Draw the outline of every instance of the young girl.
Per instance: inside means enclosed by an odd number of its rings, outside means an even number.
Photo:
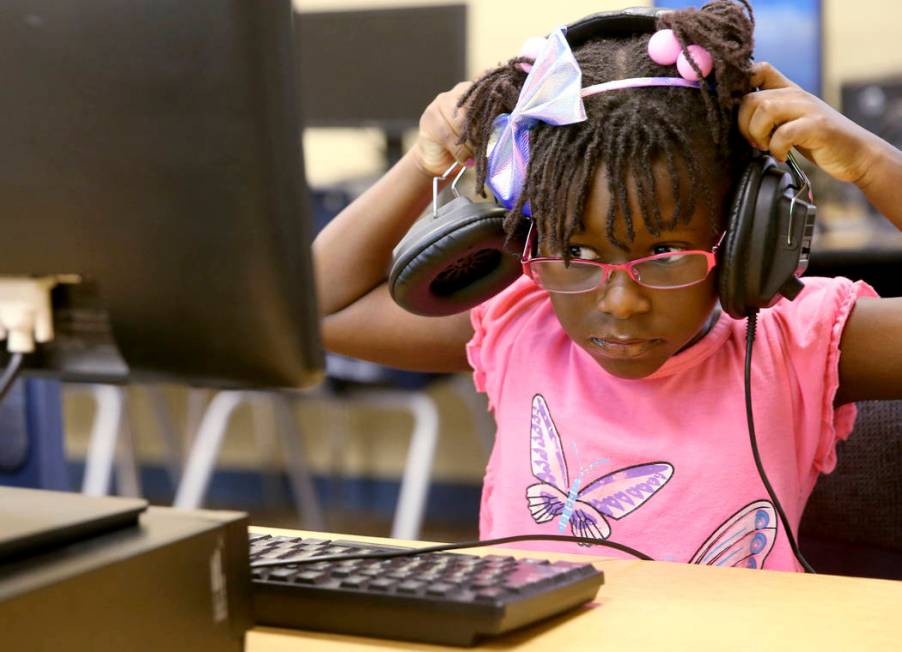
[[[431,200],[431,181],[455,161],[475,160],[478,187],[487,179],[486,157],[497,137],[495,119],[516,106],[533,53],[439,95],[422,115],[418,141],[402,160],[323,231],[314,246],[326,346],[333,351],[408,369],[443,371],[473,370],[476,388],[486,393],[497,424],[496,441],[485,476],[480,516],[481,537],[562,533],[630,546],[655,559],[792,570],[799,568],[753,460],[745,418],[744,387],[745,323],[719,310],[715,267],[676,277],[681,257],[710,260],[723,231],[725,202],[755,147],[783,161],[793,147],[833,177],[857,184],[877,209],[902,228],[902,157],[898,150],[854,124],[765,64],[751,64],[753,22],[748,4],[716,1],[701,9],[662,14],[657,26],[710,53],[713,68],[700,88],[653,86],[604,91],[583,98],[586,119],[562,126],[539,122],[529,133],[530,159],[506,223],[512,229],[526,208],[532,215],[537,256],[559,260],[531,263],[530,273],[470,312],[432,319],[407,313],[393,303],[384,284],[392,249]],[[801,295],[760,312],[751,381],[758,445],[766,472],[794,530],[818,475],[834,469],[836,442],[848,436],[854,420],[854,400],[902,398],[902,300],[877,298],[868,285],[843,279],[807,278]],[[676,66],[651,59],[648,33],[625,38],[595,38],[573,49],[584,87],[617,79],[681,76]],[[544,542],[517,546],[617,555],[608,547]],[[623,264],[662,253],[654,262],[664,281],[650,281],[644,267]],[[703,74],[700,54],[689,67]]]

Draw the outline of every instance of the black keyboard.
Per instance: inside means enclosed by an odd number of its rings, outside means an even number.
[[[593,599],[604,575],[590,564],[517,558],[501,555],[478,556],[454,553],[427,553],[418,555],[383,559],[336,560],[279,566],[253,567],[251,571],[253,606],[256,624],[453,645],[473,645],[480,637],[500,634],[564,611]],[[408,549],[350,541],[250,534],[251,562],[399,551]]]

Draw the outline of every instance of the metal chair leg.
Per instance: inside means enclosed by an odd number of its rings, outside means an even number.
[[[85,471],[81,493],[94,496],[108,495],[111,484],[117,442],[124,411],[125,397],[123,387],[109,385],[91,385],[90,390],[95,403],[95,417],[89,447],[85,460]]]
[[[215,395],[208,407],[202,419],[187,459],[184,472],[175,495],[174,507],[184,509],[196,509],[201,507],[221,446],[229,420],[234,411],[247,397],[247,393],[243,391],[222,391]]]

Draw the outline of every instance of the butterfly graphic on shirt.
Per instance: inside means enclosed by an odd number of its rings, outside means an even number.
[[[777,532],[776,512],[773,504],[766,500],[759,500],[748,504],[732,515],[702,544],[688,563],[707,565],[755,568],[762,568],[765,560],[773,547]]]
[[[563,533],[568,524],[573,535],[603,541],[611,536],[611,527],[608,519],[619,520],[644,504],[666,485],[674,473],[673,466],[666,462],[654,462],[623,468],[600,476],[583,485],[586,473],[607,460],[600,460],[580,470],[572,480],[561,439],[553,422],[549,408],[541,395],[535,395],[532,402],[530,454],[532,474],[539,482],[527,487],[526,494],[529,511],[537,524],[547,523],[558,517],[558,531]],[[746,505],[728,518],[697,550],[690,563],[709,565],[761,568],[774,543],[776,536],[776,512],[771,502],[759,500]]]
[[[540,482],[527,487],[526,494],[529,511],[537,524],[547,523],[560,516],[558,528],[562,532],[568,524],[573,535],[603,541],[611,535],[611,529],[608,519],[618,520],[631,513],[650,499],[668,482],[673,473],[673,466],[665,462],[655,462],[622,468],[598,477],[583,485],[584,476],[594,465],[585,468],[571,480],[570,473],[561,440],[542,395],[535,395],[532,402],[530,452],[532,474]]]

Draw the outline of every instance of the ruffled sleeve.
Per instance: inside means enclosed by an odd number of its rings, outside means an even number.
[[[473,369],[473,375],[474,385],[477,391],[482,392],[486,392],[486,374],[484,365],[482,359],[482,347],[485,336],[485,328],[483,324],[485,317],[486,304],[481,304],[470,310],[470,319],[475,333],[466,346],[466,353],[469,363]]]
[[[466,353],[473,372],[474,384],[477,390],[487,394],[490,409],[495,410],[510,357],[516,354],[516,347],[523,344],[518,338],[530,318],[535,316],[535,307],[548,303],[547,293],[540,289],[527,277],[523,276],[503,291],[469,312],[474,334],[466,346]]]
[[[799,444],[803,450],[808,450],[815,470],[821,473],[830,473],[836,465],[836,443],[848,438],[855,421],[856,409],[854,403],[835,407],[834,403],[839,386],[840,343],[845,325],[859,297],[877,297],[873,287],[861,281],[854,282],[842,277],[832,278],[804,278],[806,287],[794,302],[783,301],[774,309],[777,325],[788,339],[786,352],[792,359],[792,365],[805,388],[803,395],[803,407],[809,414],[808,427],[797,427],[797,431],[807,433]]]
[[[830,336],[828,355],[825,368],[825,387],[821,436],[815,458],[816,468],[822,473],[830,473],[836,467],[836,443],[848,438],[854,425],[857,409],[854,404],[847,404],[834,408],[834,403],[840,381],[839,375],[840,343],[844,328],[858,298],[879,296],[870,285],[861,281],[852,282],[844,278],[837,279],[839,290],[834,302],[835,309]]]

